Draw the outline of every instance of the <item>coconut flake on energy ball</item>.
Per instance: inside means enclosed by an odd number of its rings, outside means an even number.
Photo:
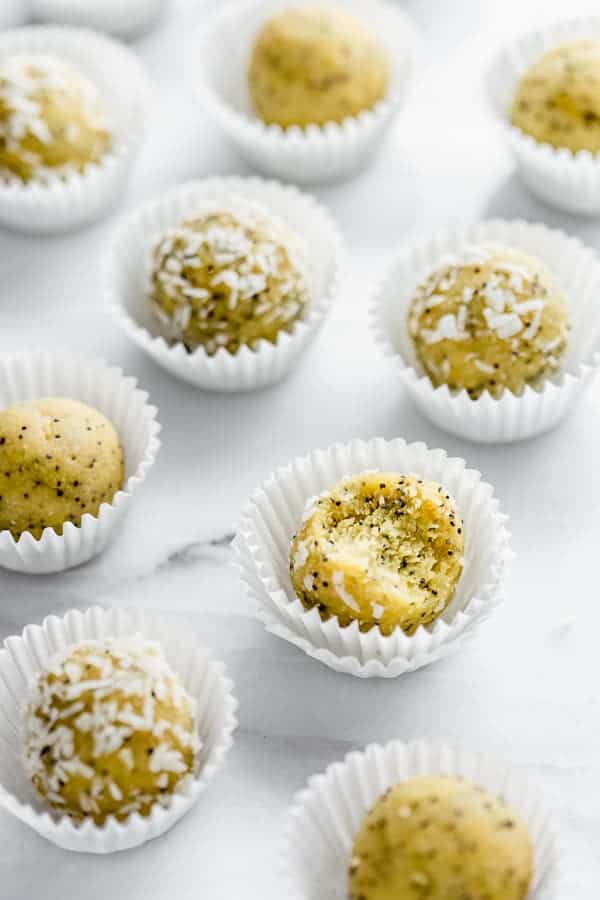
[[[408,328],[418,359],[434,386],[445,384],[452,390],[465,390],[475,400],[485,391],[497,397],[506,389],[519,395],[526,385],[538,387],[559,372],[568,347],[569,313],[562,287],[544,263],[522,251],[491,244],[467,246],[455,254],[446,256],[433,271],[425,276],[416,289],[408,313]]]
[[[76,173],[83,173],[89,164],[98,164],[111,149],[113,141],[110,119],[95,85],[71,63],[52,54],[31,51],[16,53],[0,61],[0,179],[20,184],[36,181],[47,182]]]
[[[243,344],[251,348],[261,339],[274,343],[280,331],[290,332],[295,322],[302,319],[310,301],[310,292],[305,259],[306,249],[301,238],[281,221],[259,206],[240,201],[226,206],[209,205],[165,233],[153,249],[150,279],[149,300],[153,314],[168,340],[183,343],[190,353],[201,346],[210,357],[222,348],[234,355]]]
[[[63,650],[49,662],[32,687],[24,715],[24,766],[37,791],[56,812],[67,814],[75,820],[92,818],[97,825],[103,824],[109,815],[123,821],[133,812],[147,817],[155,804],[168,805],[170,797],[194,774],[201,744],[196,732],[196,703],[168,664],[158,643],[144,640],[140,635],[99,640],[87,640]]]

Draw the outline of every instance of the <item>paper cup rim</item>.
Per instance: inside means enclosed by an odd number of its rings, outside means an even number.
[[[194,180],[170,189],[135,211],[122,221],[109,246],[105,268],[105,290],[113,318],[132,339],[153,357],[159,355],[175,362],[184,359],[188,365],[198,363],[209,368],[218,366],[221,360],[235,360],[242,366],[245,361],[269,354],[284,352],[292,345],[305,338],[321,324],[328,315],[340,290],[342,263],[344,249],[341,235],[332,215],[314,196],[292,185],[259,176],[242,176],[230,175]],[[307,316],[293,323],[290,333],[280,329],[273,343],[261,337],[252,348],[243,344],[234,354],[221,346],[211,357],[201,345],[189,353],[180,340],[171,344],[161,335],[154,335],[127,311],[120,292],[115,299],[114,274],[118,264],[116,260],[117,250],[124,235],[134,229],[139,231],[146,217],[153,212],[167,207],[175,199],[202,190],[222,189],[225,194],[244,200],[244,185],[249,185],[266,191],[276,191],[302,201],[311,214],[319,218],[330,234],[334,264],[334,272],[326,291],[317,301],[310,301]],[[264,203],[265,209],[270,212],[267,198]],[[152,249],[148,243],[148,253]]]
[[[142,816],[137,812],[130,813],[124,821],[118,821],[111,813],[102,825],[96,825],[92,818],[87,818],[81,823],[74,823],[67,814],[53,815],[49,808],[38,811],[30,803],[22,801],[0,784],[0,806],[32,828],[32,821],[42,821],[46,831],[63,831],[67,839],[76,837],[85,840],[91,836],[97,837],[113,834],[123,837],[129,831],[131,826],[142,826],[148,834],[137,845],[152,839],[151,828],[165,817],[174,814],[173,823],[195,804],[199,796],[216,773],[223,766],[226,757],[234,742],[233,735],[238,725],[237,710],[239,705],[234,693],[234,682],[227,676],[225,663],[215,659],[211,650],[194,638],[195,647],[204,652],[209,669],[215,674],[223,691],[224,703],[223,707],[224,719],[220,738],[204,763],[188,782],[185,791],[173,793],[167,808],[154,804],[148,816]],[[85,628],[86,620],[95,615],[107,618],[119,614],[140,618],[145,626],[150,622],[159,624],[175,633],[184,631],[185,619],[135,607],[102,607],[97,605],[81,609],[71,609],[59,616],[54,614],[46,615],[40,625],[26,625],[20,635],[9,636],[2,641],[0,653],[15,656],[9,644],[23,644],[30,632],[35,630],[46,631],[56,622],[63,622],[70,617],[78,618],[81,626]],[[80,849],[85,852],[90,849],[84,846]],[[128,848],[114,848],[111,852]],[[139,626],[134,633],[141,632]]]
[[[92,28],[97,31],[123,39],[133,38],[146,30],[161,11],[166,0],[134,0],[133,4],[129,1],[132,8],[127,11],[128,18],[123,22],[123,4],[118,0],[94,0],[95,9],[88,16],[88,21],[84,21],[87,12],[81,10],[81,5],[75,0],[29,0],[33,10],[34,17],[44,22],[53,23],[55,15],[59,17],[57,24],[65,24],[73,27]],[[136,15],[132,17],[132,11],[135,7]]]
[[[469,767],[466,762],[476,763],[487,771],[491,766],[505,781],[511,776],[524,790],[524,795],[535,800],[545,817],[552,859],[550,868],[542,875],[542,881],[537,883],[534,869],[533,886],[528,893],[528,900],[553,900],[558,897],[558,890],[564,883],[562,860],[562,845],[555,816],[546,804],[544,792],[527,773],[522,772],[514,765],[486,751],[468,750],[455,741],[441,738],[407,740],[396,739],[383,743],[371,742],[362,749],[349,751],[342,759],[330,763],[324,770],[309,777],[304,787],[296,792],[284,818],[282,838],[280,844],[279,870],[282,881],[286,884],[289,900],[307,900],[294,878],[291,863],[294,835],[310,800],[318,796],[324,788],[334,783],[340,784],[349,777],[351,766],[356,765],[364,773],[372,763],[380,762],[389,755],[395,757],[396,769],[400,770],[400,759],[405,766],[412,760],[419,772],[395,780],[396,785],[421,774],[461,777],[473,784],[478,785],[507,803],[499,789],[490,786],[490,778],[474,778],[465,772]],[[450,762],[437,768],[421,762],[429,754],[454,760],[454,772],[442,771],[450,766]],[[530,833],[531,825],[518,802],[511,800],[509,805],[521,816]],[[377,798],[363,804],[365,817]],[[385,785],[379,795],[390,785],[385,777]],[[532,847],[535,857],[535,845],[531,838]],[[348,859],[352,848],[348,847]]]
[[[556,376],[545,380],[538,389],[526,384],[522,392],[517,394],[507,388],[496,398],[486,388],[478,398],[471,398],[466,389],[452,390],[445,384],[434,386],[427,374],[418,370],[394,344],[383,322],[383,296],[399,267],[426,248],[438,247],[437,255],[441,259],[447,251],[447,243],[457,236],[466,243],[500,243],[497,238],[488,237],[481,233],[503,227],[551,236],[567,244],[588,260],[596,264],[600,277],[600,257],[596,251],[562,229],[550,227],[542,223],[533,223],[522,219],[506,220],[497,218],[440,230],[430,237],[415,242],[396,253],[392,262],[373,288],[369,300],[369,323],[372,334],[377,345],[382,348],[385,356],[396,361],[402,379],[409,385],[417,386],[431,395],[441,398],[449,404],[462,404],[467,399],[472,407],[484,411],[489,408],[498,409],[508,402],[525,402],[532,396],[539,402],[545,397],[557,395],[566,387],[583,382],[588,375],[600,369],[600,347],[588,358],[578,361],[575,371],[561,370]],[[519,245],[506,242],[507,246],[514,246],[519,250]],[[480,234],[477,238],[471,237],[474,231]]]
[[[144,420],[148,428],[148,437],[143,455],[136,469],[124,482],[121,488],[115,492],[110,503],[103,502],[100,506],[97,514],[83,513],[79,527],[71,522],[63,522],[63,534],[59,535],[52,526],[48,526],[44,529],[40,538],[35,538],[29,531],[24,531],[16,540],[8,529],[0,530],[0,535],[15,548],[21,548],[32,544],[40,546],[51,541],[63,540],[71,534],[78,532],[84,522],[100,522],[105,519],[111,508],[121,506],[124,501],[132,496],[136,489],[146,478],[154,463],[161,445],[159,436],[162,426],[157,420],[158,408],[149,403],[149,394],[138,386],[138,377],[126,375],[121,367],[108,364],[104,359],[97,357],[88,359],[79,354],[66,351],[25,351],[1,355],[4,362],[16,362],[28,358],[43,360],[50,358],[64,358],[86,370],[101,370],[118,378],[121,383],[129,386],[131,397],[136,396],[143,404]]]
[[[473,636],[474,630],[500,602],[506,567],[515,555],[510,546],[511,535],[507,527],[508,516],[501,511],[493,486],[483,480],[479,470],[468,468],[463,457],[451,457],[441,448],[430,448],[423,442],[408,442],[401,438],[390,440],[373,438],[367,441],[356,439],[345,444],[337,443],[325,448],[316,449],[277,468],[255,490],[242,509],[233,546],[234,553],[233,562],[249,596],[257,604],[259,617],[269,632],[283,638],[330,668],[360,677],[395,677],[438,660],[453,650],[460,641]],[[450,623],[445,621],[442,614],[428,626],[419,625],[414,634],[408,635],[397,625],[390,635],[382,635],[378,626],[374,626],[381,644],[391,647],[398,636],[402,638],[405,650],[392,656],[387,662],[372,657],[363,662],[354,655],[340,655],[329,647],[316,647],[309,638],[295,632],[292,627],[276,618],[274,613],[267,608],[252,583],[254,577],[260,584],[262,590],[271,600],[284,594],[295,617],[299,621],[317,620],[318,610],[306,610],[296,595],[291,600],[288,592],[265,556],[255,536],[254,514],[264,490],[290,476],[297,466],[316,465],[319,457],[327,453],[349,452],[358,448],[371,453],[381,444],[402,451],[417,450],[461,469],[461,479],[470,478],[480,491],[485,492],[491,508],[490,513],[495,523],[495,554],[488,567],[485,582],[479,583],[462,610],[457,610]],[[355,619],[346,629],[341,627],[337,616],[330,616],[324,624],[338,632],[354,633],[363,646],[370,632],[362,634]],[[398,673],[394,672],[394,662],[417,659],[418,663]],[[425,651],[420,649],[425,637],[433,639]]]
[[[94,77],[86,73],[79,62],[72,62],[68,49],[69,45],[84,43],[100,52],[119,58],[121,63],[128,67],[131,78],[128,88],[132,102],[137,102],[139,109],[138,121],[129,124],[127,134],[117,135],[113,132],[114,145],[96,162],[87,163],[82,172],[69,172],[64,175],[49,176],[47,180],[33,179],[26,183],[0,179],[0,198],[21,199],[28,202],[38,199],[52,199],[59,203],[83,185],[97,184],[113,172],[135,158],[140,147],[144,136],[146,112],[149,105],[149,78],[135,54],[122,43],[105,33],[81,26],[45,24],[30,24],[0,31],[0,54],[3,47],[15,43],[15,53],[41,52],[52,54],[64,53],[66,60],[95,84]],[[27,49],[28,37],[35,43],[40,36],[49,38],[50,45],[42,50],[38,47]]]
[[[600,173],[600,151],[593,153],[587,150],[573,151],[566,147],[557,147],[546,142],[539,141],[511,123],[507,110],[496,95],[494,85],[500,77],[500,68],[537,39],[543,46],[539,52],[531,55],[531,65],[547,51],[574,37],[579,36],[579,31],[593,28],[600,40],[600,16],[578,16],[559,20],[540,29],[531,29],[506,45],[497,55],[486,73],[487,95],[493,112],[513,144],[519,147],[536,158],[538,165],[550,165],[568,168],[572,172],[578,171],[583,172],[592,168],[597,169]]]
[[[387,91],[385,96],[370,108],[363,110],[356,116],[346,117],[341,123],[329,122],[323,125],[293,126],[286,128],[276,125],[268,125],[255,116],[238,111],[215,90],[201,70],[201,77],[194,80],[197,94],[209,111],[218,119],[227,123],[231,131],[248,135],[259,144],[283,147],[307,145],[317,151],[331,142],[353,138],[360,132],[393,115],[403,106],[404,98],[399,84],[393,92]],[[211,16],[208,22],[202,24],[196,31],[196,48],[213,39],[219,28],[253,7],[258,8],[273,5],[267,0],[234,0]],[[402,26],[405,33],[408,70],[403,80],[405,86],[413,77],[419,42],[416,28],[409,16],[385,0],[369,0],[364,6],[376,6],[390,16],[394,16]],[[190,64],[192,76],[201,69],[197,62]],[[279,0],[279,6],[294,6],[293,0]],[[335,5],[329,0],[325,0],[329,6]]]

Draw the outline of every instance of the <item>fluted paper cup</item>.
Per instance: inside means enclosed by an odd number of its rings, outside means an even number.
[[[0,409],[46,397],[65,397],[86,403],[102,412],[116,428],[124,452],[125,474],[122,487],[115,494],[110,504],[103,502],[97,515],[83,514],[80,527],[66,521],[61,535],[49,527],[44,530],[39,541],[26,531],[16,541],[9,530],[0,531],[0,567],[31,574],[59,572],[84,563],[104,549],[128,508],[134,493],[146,479],[160,446],[158,435],[161,427],[156,420],[157,409],[148,404],[148,395],[137,388],[137,379],[124,376],[120,369],[68,353],[31,352],[0,356]]]
[[[107,300],[118,323],[129,337],[165,369],[181,379],[205,390],[224,391],[249,391],[275,383],[287,375],[316,336],[328,314],[339,290],[342,249],[338,231],[328,213],[312,197],[293,188],[257,178],[224,177],[189,183],[169,192],[131,216],[118,231],[112,244],[106,280]],[[261,338],[253,349],[244,345],[234,354],[221,347],[212,357],[201,346],[190,353],[181,342],[171,343],[161,334],[160,327],[152,316],[149,295],[152,248],[166,231],[202,210],[215,205],[223,209],[258,205],[268,215],[272,215],[299,236],[306,250],[303,254],[311,296],[305,317],[294,324],[290,333],[281,330],[274,344]]]
[[[539,142],[510,123],[510,108],[518,83],[532,65],[546,52],[563,43],[583,39],[598,40],[600,36],[600,17],[596,16],[564,21],[527,34],[504,49],[496,59],[487,76],[487,87],[492,106],[498,118],[522,180],[531,192],[548,204],[573,214],[592,216],[600,215],[600,155],[584,151],[574,153],[566,148],[556,148],[548,144]]]
[[[191,627],[174,619],[135,609],[107,609],[93,607],[85,611],[71,610],[63,617],[50,616],[40,625],[27,626],[21,636],[9,637],[0,651],[0,741],[4,749],[0,759],[0,805],[49,841],[66,850],[91,853],[110,853],[135,847],[164,833],[189,811],[214,775],[222,766],[233,741],[237,704],[223,664],[212,659],[209,651],[200,645]],[[196,724],[201,746],[197,769],[193,777],[184,781],[167,806],[155,805],[147,818],[135,812],[121,823],[111,815],[101,827],[89,819],[80,824],[49,809],[38,795],[27,777],[23,761],[23,714],[33,682],[54,655],[80,641],[139,635],[148,640],[159,642],[169,663],[197,704]]]
[[[574,407],[600,367],[600,308],[597,301],[600,291],[600,261],[594,251],[561,231],[521,221],[508,222],[494,220],[446,231],[401,252],[374,293],[371,302],[371,325],[376,339],[384,354],[396,361],[400,383],[405,386],[418,409],[435,424],[449,432],[469,440],[486,443],[512,442],[542,434],[559,424]],[[565,293],[572,324],[569,348],[560,373],[546,380],[539,389],[527,385],[519,396],[506,389],[498,398],[486,392],[473,401],[465,390],[450,391],[446,385],[435,387],[418,362],[406,323],[408,310],[417,285],[450,254],[458,254],[465,245],[477,245],[482,243],[496,243],[524,251],[543,261],[553,273]]]
[[[491,486],[481,481],[480,472],[466,468],[465,460],[448,457],[443,450],[430,450],[422,443],[408,444],[400,439],[388,441],[378,438],[367,442],[359,440],[315,451],[277,470],[254,494],[243,510],[234,544],[234,559],[242,580],[268,631],[290,642],[333,670],[361,677],[395,677],[434,662],[460,646],[490,614],[502,597],[504,570],[511,555],[508,530]],[[300,525],[307,502],[350,474],[368,471],[411,473],[441,483],[454,498],[464,523],[465,547],[463,571],[451,603],[435,622],[409,636],[398,627],[388,636],[382,635],[377,625],[367,632],[361,632],[356,621],[343,628],[335,615],[323,622],[317,609],[306,610],[295,594],[289,574],[290,541]]]
[[[31,0],[33,16],[38,20],[51,23],[73,25],[107,32],[117,37],[127,39],[135,37],[147,30],[158,18],[166,5],[166,0],[85,0]]]
[[[30,10],[30,0],[2,0],[2,4],[0,8],[0,29],[5,28],[18,26],[24,24],[28,17]]]
[[[88,164],[82,173],[71,173],[63,177],[51,176],[43,182],[35,179],[26,184],[13,180],[0,179],[0,223],[12,229],[28,233],[51,234],[82,227],[98,219],[119,201],[125,191],[128,179],[143,139],[145,113],[149,94],[147,77],[133,53],[118,42],[92,31],[64,26],[29,26],[0,33],[0,60],[15,54],[47,53],[69,62],[95,85],[106,108],[113,133],[113,146],[98,163]]]
[[[460,749],[444,742],[424,740],[407,744],[396,740],[385,745],[371,744],[364,751],[349,753],[343,761],[332,764],[324,773],[311,778],[306,789],[297,795],[287,817],[282,870],[288,900],[346,900],[348,893],[348,872],[354,839],[366,815],[378,799],[390,787],[417,776],[445,776],[463,778],[498,797],[518,813],[528,830],[533,849],[534,865],[533,882],[527,900],[561,900],[568,895],[562,892],[561,853],[554,821],[545,807],[542,795],[526,778],[521,771],[486,754]]]
[[[289,6],[314,5],[314,0],[243,0],[227,4],[203,27],[194,48],[190,76],[204,106],[253,167],[275,177],[296,182],[323,182],[347,176],[363,167],[375,154],[405,100],[415,60],[417,39],[410,21],[398,8],[381,0],[322,0],[318,6],[343,8],[365,22],[387,49],[390,60],[390,81],[386,97],[372,108],[342,122],[304,128],[294,127],[286,129],[262,123],[254,114],[248,88],[248,67],[254,41],[262,25],[275,13]]]

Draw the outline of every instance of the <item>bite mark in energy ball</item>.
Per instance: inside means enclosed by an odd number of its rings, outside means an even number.
[[[124,458],[118,434],[111,422],[98,411],[80,402],[65,398],[45,398],[33,402],[20,404],[0,412],[0,530],[9,530],[16,540],[26,531],[39,540],[45,527],[51,527],[60,535],[66,522],[79,526],[83,515],[88,513],[96,517],[102,503],[110,503],[122,484],[124,473]]]
[[[46,54],[29,54],[9,57],[0,62],[0,178],[10,182],[27,183],[34,180],[45,182],[54,178],[82,172],[89,163],[98,163],[111,147],[112,141],[108,119],[95,86],[71,64]]]
[[[409,308],[408,328],[419,362],[435,387],[445,384],[452,390],[465,389],[474,400],[485,391],[498,398],[505,389],[519,395],[527,384],[538,389],[545,380],[557,374],[567,350],[570,324],[567,304],[560,285],[542,262],[520,251],[492,245],[468,247],[447,259],[418,286]]]
[[[411,635],[421,625],[429,625],[445,610],[452,598],[463,567],[464,539],[463,526],[452,498],[441,485],[408,474],[366,472],[343,479],[323,494],[309,501],[302,525],[292,540],[290,558],[291,581],[297,596],[308,610],[316,606],[323,620],[335,615],[343,628],[357,620],[361,631],[367,631],[376,626],[387,636],[398,626]]]
[[[386,49],[379,43],[364,24],[343,10],[314,7],[288,9],[276,15],[266,23],[256,39],[249,68],[249,89],[257,114],[266,124],[276,124],[282,127],[316,125],[342,121],[372,107],[386,95],[389,77],[389,63]]]
[[[173,794],[194,771],[200,746],[195,727],[195,702],[168,664],[158,644],[146,641],[139,636],[82,642],[55,657],[34,684],[25,714],[24,729],[25,768],[37,791],[53,809],[79,821],[90,816],[98,826],[111,814],[121,821],[135,811],[146,817],[156,803],[166,805]]]
[[[213,355],[222,348],[234,355],[243,344],[253,349],[260,339],[275,343],[280,332],[290,332],[296,322],[304,316],[310,296],[301,240],[281,222],[259,209],[248,208],[229,211],[209,210],[171,230],[161,238],[153,253],[150,294],[151,309],[167,338],[173,342],[183,342],[190,352],[202,346],[208,355]]]
[[[537,141],[558,148],[567,148],[574,153],[584,150],[594,153],[600,152],[600,40],[582,40],[561,45],[544,54],[525,74],[519,83],[513,100],[510,115],[512,124]]]
[[[515,812],[484,789],[457,778],[433,776],[413,777],[389,789],[370,810],[355,838],[349,870],[349,900],[494,900],[524,900],[528,893],[533,873],[533,856],[531,843],[526,827]]]

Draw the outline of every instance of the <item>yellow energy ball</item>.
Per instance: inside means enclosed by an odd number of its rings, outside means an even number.
[[[533,873],[532,846],[526,827],[517,815],[500,800],[483,789],[457,778],[425,776],[412,778],[392,788],[378,800],[366,817],[354,841],[349,873],[349,900],[493,900],[524,900],[528,893]]]
[[[60,535],[66,522],[80,525],[83,514],[97,515],[102,503],[110,503],[114,495],[121,487],[124,475],[124,458],[118,434],[111,422],[100,412],[82,403],[66,398],[44,398],[33,402],[20,404],[0,412],[0,530],[9,530],[16,540],[26,531],[39,539],[45,527],[51,527]]]
[[[168,664],[159,645],[134,636],[79,643],[54,658],[33,687],[25,718],[25,767],[37,791],[53,809],[79,820],[89,817],[100,826],[110,814],[121,821],[134,812],[147,816],[155,803],[167,804],[171,796],[194,771],[199,745],[195,724],[195,703]]]
[[[520,251],[493,245],[466,247],[454,256],[450,256],[418,286],[412,299],[408,314],[408,329],[419,361],[435,387],[445,384],[452,390],[465,389],[474,400],[486,391],[497,397],[506,389],[518,395],[528,385],[537,388],[559,371],[568,346],[569,312],[562,289],[552,274],[542,262]]]
[[[107,117],[96,87],[71,64],[47,54],[13,55],[0,62],[0,179],[25,183],[35,180],[45,181],[83,171],[89,163],[98,163],[111,147],[112,139]]]
[[[525,74],[519,83],[513,99],[510,116],[512,124],[539,142],[546,143],[558,148],[566,148],[575,153],[584,149],[597,154],[600,150],[600,40],[582,40],[563,44],[544,54]]]
[[[282,223],[261,211],[248,209],[237,211],[209,211],[170,230],[160,239],[153,252],[150,293],[151,310],[166,338],[172,342],[183,342],[190,352],[201,346],[211,356],[222,348],[233,354],[243,345],[253,348],[260,339],[275,343],[280,332],[290,332],[296,322],[304,316],[310,297],[301,240]]]
[[[324,620],[336,615],[342,628],[357,620],[363,632],[377,625],[383,634],[390,634],[397,625],[408,634],[434,621],[445,609],[452,598],[463,567],[464,539],[463,526],[452,498],[441,485],[407,474],[366,472],[345,478],[323,494],[309,501],[302,524],[292,541],[290,556],[291,581],[297,596],[307,609],[316,607]]]
[[[279,125],[283,128],[342,121],[372,107],[386,95],[389,77],[389,62],[386,50],[370,32],[367,26],[343,10],[314,7],[300,7],[285,10],[268,21],[259,33],[252,53],[249,71],[249,85],[251,97],[258,115],[265,123]]]

